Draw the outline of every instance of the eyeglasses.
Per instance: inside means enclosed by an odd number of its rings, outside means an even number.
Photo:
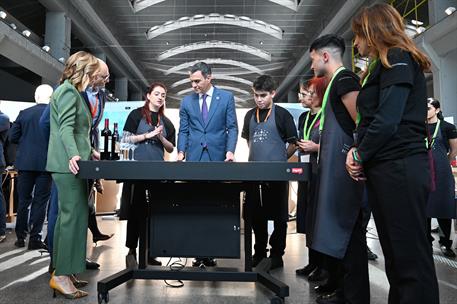
[[[110,74],[106,75],[96,75],[105,81],[108,81],[110,77]]]
[[[304,93],[300,92],[299,91],[298,96],[299,100],[301,98],[307,97],[305,96],[312,97],[317,94],[315,93],[317,92],[312,91],[305,91]]]

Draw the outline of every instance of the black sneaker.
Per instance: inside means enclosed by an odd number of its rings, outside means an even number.
[[[318,267],[312,264],[308,264],[308,265],[302,268],[296,269],[296,274],[302,276],[307,276],[317,268]]]
[[[377,259],[378,257],[375,253],[374,254],[368,246],[367,247],[367,259],[371,261],[373,261]]]
[[[40,240],[30,240],[28,244],[28,250],[35,250],[39,249],[48,250],[48,249],[47,245]]]
[[[282,257],[270,257],[271,263],[270,270],[276,269],[279,268],[283,268],[284,263]]]
[[[318,267],[308,276],[308,281],[313,282],[323,281],[323,280],[327,279],[327,274],[322,268]]]
[[[23,239],[17,239],[15,243],[13,244],[17,247],[25,247],[25,240]]]
[[[455,258],[456,256],[456,255],[453,250],[450,247],[442,246],[440,248],[444,256],[451,258]]]
[[[340,292],[336,291],[335,292],[328,294],[320,296],[316,299],[316,302],[319,304],[344,304],[345,302]]]
[[[314,287],[314,291],[319,294],[326,295],[330,294],[336,291],[337,287],[333,285],[335,284],[324,283],[326,284],[316,286]]]

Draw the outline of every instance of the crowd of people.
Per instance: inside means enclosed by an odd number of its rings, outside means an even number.
[[[455,187],[450,164],[457,154],[457,129],[443,120],[439,100],[427,98],[424,72],[430,70],[430,61],[406,34],[401,16],[394,8],[386,4],[377,4],[361,9],[352,20],[355,47],[360,55],[369,58],[369,66],[361,76],[343,66],[342,60],[346,47],[343,38],[332,34],[321,36],[310,44],[311,67],[315,77],[301,80],[298,94],[300,101],[308,110],[301,115],[297,126],[288,111],[273,102],[277,87],[273,77],[265,75],[258,76],[252,87],[255,106],[245,114],[241,135],[249,147],[249,161],[286,161],[297,152],[300,162],[310,163],[310,179],[298,186],[297,232],[305,234],[308,251],[308,265],[296,270],[298,275],[323,283],[315,288],[318,303],[370,303],[368,264],[369,251],[365,235],[369,218],[373,215],[385,260],[386,275],[390,284],[389,303],[439,303],[438,287],[432,255],[430,219],[437,217],[441,234],[439,243],[444,254],[449,257],[456,256],[451,248],[451,219],[456,217]],[[81,50],[68,58],[58,88],[42,87],[35,107],[22,111],[9,131],[9,118],[0,113],[0,143],[4,144],[8,131],[11,141],[18,144],[17,158],[19,203],[15,245],[22,248],[29,233],[28,249],[48,249],[52,253],[50,288],[68,298],[85,297],[87,293],[79,289],[88,283],[77,279],[75,275],[85,271],[91,262],[86,260],[87,227],[92,231],[94,242],[111,238],[98,230],[89,198],[92,191],[104,191],[99,181],[87,181],[77,178],[79,160],[99,160],[98,141],[98,125],[102,116],[105,102],[103,87],[110,79],[106,63]],[[233,93],[213,86],[211,66],[201,61],[190,68],[189,77],[194,92],[182,99],[180,110],[180,123],[176,142],[176,129],[164,110],[168,87],[160,82],[153,82],[146,93],[144,106],[129,112],[123,131],[123,141],[139,145],[134,154],[137,160],[164,161],[164,153],[178,149],[177,161],[234,161],[238,129]],[[247,191],[245,216],[251,219],[255,239],[252,267],[267,257],[271,260],[271,269],[283,267],[287,232],[289,184],[285,182],[267,182]],[[146,205],[155,198],[144,186],[125,183],[121,203],[121,218],[127,220],[127,264],[136,262],[138,240],[145,229]],[[213,257],[198,257],[193,262],[193,266],[201,267],[218,265]],[[49,200],[47,241],[43,243],[40,235]],[[0,222],[0,243],[5,239],[4,223]],[[268,220],[274,221],[274,232],[268,236]],[[161,262],[150,256],[148,264],[160,266]]]

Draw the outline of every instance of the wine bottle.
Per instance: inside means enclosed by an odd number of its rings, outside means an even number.
[[[114,123],[114,130],[112,134],[111,145],[111,160],[119,160],[119,138],[118,127],[118,123]]]
[[[104,144],[103,146],[104,148],[102,153],[101,151],[101,156],[100,156],[102,160],[109,160],[110,158],[110,152],[109,150],[111,137],[112,135],[111,131],[109,128],[109,120],[107,117],[105,120],[105,124],[104,128],[101,132],[101,135],[103,139]]]

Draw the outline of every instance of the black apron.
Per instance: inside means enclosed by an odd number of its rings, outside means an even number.
[[[315,221],[311,247],[312,249],[336,258],[341,259],[345,256],[346,250],[357,218],[360,212],[362,206],[363,188],[363,183],[354,181],[349,175],[345,166],[347,153],[353,143],[353,138],[347,135],[340,126],[336,118],[330,102],[324,111],[325,117],[325,125],[321,134],[318,169],[317,199],[315,213],[314,215],[310,215]]]
[[[287,162],[287,154],[286,145],[277,130],[275,116],[275,105],[272,105],[272,110],[268,119],[264,122],[258,123],[255,118],[255,110],[250,121],[249,130],[249,161],[274,161]],[[247,212],[249,216],[262,216],[272,220],[288,221],[288,182],[269,182],[253,186],[246,196],[247,206]]]
[[[455,186],[455,182],[450,164],[448,158],[448,151],[444,141],[441,130],[437,123],[436,128],[438,128],[437,133],[431,148],[432,150],[435,172],[435,180],[436,187],[435,191],[431,192],[427,204],[427,217],[432,218],[449,219],[456,218],[456,213]]]
[[[297,218],[296,216],[297,233],[302,233],[306,234],[306,241],[308,248],[311,244],[315,221],[314,219],[314,215],[316,211],[316,194],[317,174],[318,168],[317,159],[318,153],[309,153],[309,162],[311,166],[311,172],[309,181],[305,182],[298,182],[297,199]],[[318,120],[312,128],[308,138],[315,143],[318,144],[320,139],[319,126],[320,120]],[[304,139],[305,134],[304,134],[303,130],[299,130],[299,135],[300,139]],[[299,160],[303,162],[302,151],[299,154]]]
[[[135,153],[135,160],[148,160],[155,161],[164,160],[164,148],[162,142],[157,138],[151,138],[151,139],[140,142],[134,153]],[[147,124],[146,119],[142,118],[137,128],[136,135],[144,134],[155,130],[158,126],[151,126]],[[166,137],[167,133],[165,128],[163,128],[163,136]],[[163,126],[163,120],[160,120],[160,125]]]
[[[132,207],[135,200],[145,200],[147,197],[134,192],[137,191],[145,192],[144,184],[137,184],[136,186],[130,182],[124,182],[122,192],[120,208],[120,215],[119,213],[120,220],[125,220],[130,218],[130,213],[135,212]],[[135,160],[158,161],[164,161],[164,149],[163,145],[159,139],[154,138],[139,143],[139,144],[134,153]],[[136,135],[144,134],[154,130],[157,126],[151,126],[147,124],[146,120],[142,118],[137,128]],[[165,128],[163,128],[163,136],[166,137],[167,133]],[[163,125],[163,121],[160,121],[160,125]]]

